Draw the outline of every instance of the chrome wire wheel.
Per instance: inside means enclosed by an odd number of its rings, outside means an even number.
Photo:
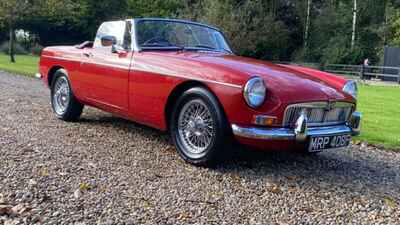
[[[178,121],[178,137],[180,141],[184,147],[183,150],[185,154],[193,158],[201,157],[212,143],[215,136],[215,123],[209,109],[205,103],[199,99],[195,99],[188,102],[183,106],[179,114]]]
[[[53,100],[54,110],[55,110],[57,114],[62,115],[66,111],[70,101],[70,89],[68,81],[65,77],[59,77],[54,85],[53,97],[52,102]]]

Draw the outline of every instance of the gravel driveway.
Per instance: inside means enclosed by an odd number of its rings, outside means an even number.
[[[82,118],[78,123],[66,123],[58,120],[53,116],[49,103],[49,92],[39,80],[0,72],[0,224],[27,224],[31,223],[58,224],[293,224],[400,224],[400,154],[364,146],[355,146],[347,150],[327,152],[312,156],[306,156],[301,154],[276,152],[262,153],[250,150],[234,149],[235,155],[222,165],[212,169],[194,167],[183,162],[178,156],[167,135],[152,129],[113,116],[91,108],[85,108]]]

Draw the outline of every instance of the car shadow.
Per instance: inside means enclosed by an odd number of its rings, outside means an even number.
[[[395,164],[391,164],[369,154],[368,150],[359,150],[360,146],[347,149],[335,151],[335,150],[312,155],[291,151],[261,151],[249,148],[240,145],[236,145],[231,149],[229,157],[219,164],[209,170],[224,175],[228,174],[237,176],[244,179],[255,180],[262,180],[266,177],[271,178],[275,183],[296,182],[298,185],[306,181],[329,188],[334,187],[339,188],[343,188],[347,191],[353,191],[358,192],[362,189],[366,188],[380,195],[391,195],[400,200],[400,173],[399,169],[400,163]],[[117,129],[121,129],[127,132],[141,132],[144,136],[158,137],[163,142],[173,148],[168,134],[152,128],[120,118],[101,114],[102,115],[84,117],[79,120],[79,123],[89,123],[96,126],[111,126]],[[383,155],[389,153],[382,151]],[[192,166],[187,164],[182,164],[186,166]],[[373,154],[379,154],[378,151]]]

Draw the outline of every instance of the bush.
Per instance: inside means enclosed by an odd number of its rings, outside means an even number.
[[[30,49],[31,54],[34,55],[40,56],[43,49],[43,46],[39,45],[36,45]]]
[[[329,64],[353,64],[357,65],[362,63],[364,58],[366,57],[364,51],[359,46],[355,46],[353,50],[341,39],[337,39],[333,38],[330,41],[328,46],[324,49],[323,50],[323,54],[321,60],[322,63]]]
[[[244,0],[234,4],[229,0],[204,0],[203,4],[196,5],[196,7],[190,7],[179,15],[184,18],[188,18],[214,25],[222,30],[227,37],[233,50],[239,55],[242,55],[257,58],[271,60],[278,60],[284,55],[289,42],[289,34],[287,26],[282,22],[276,20],[274,14],[268,9],[269,5],[263,4],[263,1]],[[196,18],[192,17],[196,14]]]
[[[24,47],[17,43],[15,43],[15,54],[28,54],[28,52]],[[5,42],[3,42],[0,46],[0,52],[3,53],[8,54],[9,52],[9,42],[7,41]]]

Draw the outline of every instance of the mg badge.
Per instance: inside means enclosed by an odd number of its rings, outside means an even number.
[[[327,106],[325,110],[328,111],[330,111],[334,109],[336,104],[337,103],[333,101],[329,101]]]

